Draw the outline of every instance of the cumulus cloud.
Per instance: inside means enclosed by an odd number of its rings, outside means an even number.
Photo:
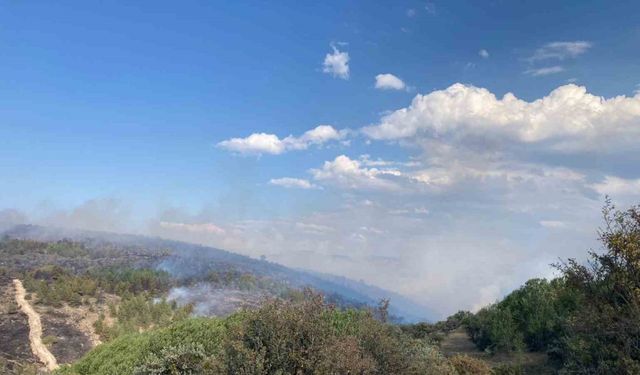
[[[385,90],[402,90],[406,88],[405,83],[401,79],[396,76],[392,74],[387,73],[385,74],[378,74],[375,78],[376,82],[375,83],[375,88]]]
[[[346,137],[348,130],[337,130],[329,125],[320,125],[298,137],[290,135],[282,139],[273,134],[260,133],[256,133],[244,138],[234,138],[220,142],[217,146],[224,149],[241,154],[257,155],[266,154],[278,155],[291,150],[304,150],[308,148],[312,145],[321,145],[328,142],[340,140]]]
[[[318,186],[313,184],[305,179],[293,178],[289,177],[280,178],[272,179],[269,182],[270,184],[287,188],[311,189],[315,189],[319,188]]]
[[[587,52],[592,47],[592,43],[585,41],[558,41],[545,44],[545,45],[537,49],[529,59],[531,61],[536,61],[552,59],[563,60],[577,57]]]
[[[350,70],[349,65],[350,58],[348,53],[340,51],[335,45],[332,45],[333,53],[326,54],[323,64],[323,72],[331,75],[338,78],[345,79],[345,80],[349,79]]]
[[[487,141],[509,141],[516,144],[531,144],[549,150],[568,152],[595,150],[618,150],[625,147],[637,147],[638,143],[634,141],[640,136],[640,97],[619,96],[608,99],[588,93],[585,87],[570,84],[559,87],[543,98],[528,103],[509,92],[500,99],[486,89],[457,83],[444,90],[437,90],[425,95],[416,95],[410,106],[395,111],[383,117],[379,123],[364,128],[363,132],[370,138],[378,140],[394,140],[424,138],[437,139],[451,143]],[[484,148],[491,143],[483,143]]]
[[[403,176],[401,172],[395,169],[386,169],[370,168],[364,167],[360,161],[352,159],[344,155],[340,155],[332,161],[325,161],[324,165],[319,169],[312,169],[310,172],[315,180],[328,182],[341,187],[352,189],[362,189],[385,190],[400,190],[400,186],[397,182],[393,181],[393,177],[398,177]]]
[[[485,59],[489,58],[490,56],[489,52],[485,49],[480,49],[478,53],[479,56]]]
[[[528,69],[524,73],[533,76],[544,76],[559,73],[564,71],[564,68],[561,66],[552,66],[548,67]]]

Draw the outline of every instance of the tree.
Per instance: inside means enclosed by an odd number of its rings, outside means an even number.
[[[640,374],[640,208],[636,206],[624,211],[617,211],[608,199],[603,211],[606,227],[600,231],[600,239],[603,245],[603,251],[599,253],[591,252],[589,264],[583,265],[572,259],[558,266],[563,273],[569,286],[580,294],[579,309],[569,322],[568,338],[564,341],[565,368],[572,373],[617,374]]]

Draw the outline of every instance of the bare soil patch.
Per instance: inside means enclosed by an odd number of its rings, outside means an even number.
[[[47,313],[41,315],[44,327],[43,336],[49,341],[48,346],[53,355],[57,358],[58,362],[63,364],[74,362],[87,352],[92,349],[93,346],[89,337],[79,330],[71,321],[69,316],[59,311],[52,309],[48,309]],[[39,308],[40,311],[48,308]]]

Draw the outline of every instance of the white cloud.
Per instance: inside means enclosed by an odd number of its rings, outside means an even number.
[[[261,154],[265,153],[270,154],[280,154],[285,151],[285,147],[283,141],[273,134],[259,133],[255,133],[245,138],[234,138],[220,142],[217,146],[228,150],[244,154]]]
[[[334,45],[332,45],[333,53],[328,53],[325,57],[323,64],[323,72],[342,79],[348,79],[350,71],[349,65],[350,58],[348,53],[339,51]]]
[[[489,52],[485,49],[480,49],[478,53],[479,56],[485,59],[489,58],[490,56]]]
[[[640,197],[640,179],[626,179],[614,176],[605,176],[604,180],[598,183],[593,184],[592,188],[602,195],[608,195],[614,198],[622,196],[634,195]]]
[[[325,161],[324,165],[319,169],[312,169],[310,171],[315,180],[328,182],[338,186],[350,189],[383,190],[400,190],[400,185],[392,180],[392,177],[399,177],[403,174],[397,170],[393,169],[387,169],[369,168],[363,167],[360,161],[351,159],[344,155],[340,155],[332,161]]]
[[[409,9],[406,11],[406,15],[411,18],[412,16],[413,18],[416,14],[416,11],[413,9]]]
[[[510,92],[500,99],[486,89],[457,83],[444,90],[437,90],[425,95],[417,95],[409,106],[385,115],[378,124],[366,127],[362,131],[370,138],[380,140],[401,140],[432,139],[449,144],[474,144],[479,142],[489,150],[494,143],[498,147],[505,146],[500,141],[524,145],[529,144],[551,151],[573,152],[595,150],[618,150],[626,148],[637,148],[640,135],[640,96],[632,97],[620,96],[607,99],[588,93],[584,87],[571,84],[559,87],[543,98],[530,102],[519,99]]]
[[[313,184],[307,180],[303,179],[286,177],[282,178],[272,179],[269,182],[270,184],[287,188],[311,189],[315,189],[319,188],[318,186]]]
[[[321,125],[306,132],[299,137],[289,136],[282,139],[273,134],[259,133],[255,133],[245,138],[234,138],[220,142],[216,146],[230,151],[242,154],[252,154],[256,155],[265,154],[271,154],[276,155],[293,150],[302,150],[306,149],[312,145],[321,145],[330,141],[335,141],[343,139],[347,134],[348,130],[337,130],[329,125]]]
[[[566,227],[566,223],[562,221],[554,220],[542,220],[538,223],[542,226],[546,228],[555,229],[561,229]]]
[[[391,89],[396,90],[402,90],[406,88],[405,83],[401,79],[396,76],[392,74],[386,73],[388,74],[379,74],[375,77],[376,81],[375,84],[375,88],[385,90]]]
[[[542,47],[537,49],[529,59],[531,61],[535,61],[551,59],[563,60],[569,58],[574,58],[587,52],[592,46],[591,42],[583,41],[564,41],[560,42],[553,42],[546,44]]]
[[[561,66],[549,66],[551,67],[547,67],[531,69],[526,70],[525,73],[534,76],[544,76],[559,73],[564,71],[564,68]]]
[[[175,222],[161,221],[159,224],[161,228],[177,230],[196,233],[219,234],[225,234],[226,231],[220,227],[212,223],[187,223]]]

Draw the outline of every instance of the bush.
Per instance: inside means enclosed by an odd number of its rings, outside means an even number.
[[[626,211],[618,211],[608,202],[604,209],[605,227],[599,235],[604,248],[602,253],[591,252],[589,265],[582,265],[572,259],[559,267],[563,272],[569,286],[578,293],[581,299],[578,310],[569,321],[568,336],[560,349],[567,373],[624,374],[640,374],[640,207],[633,207]]]
[[[492,353],[501,352],[505,352],[520,351],[524,349],[524,340],[523,335],[514,319],[514,315],[511,309],[507,306],[497,304],[481,309],[469,322],[468,329],[472,339],[481,350],[485,350]]]
[[[492,371],[491,367],[485,362],[479,359],[475,358],[465,355],[454,355],[449,360],[459,375],[491,375]]]
[[[151,358],[162,356],[163,350],[174,351],[181,346],[183,351],[190,348],[201,348],[209,356],[214,357],[220,353],[222,340],[225,336],[226,327],[225,322],[219,319],[207,318],[194,318],[172,324],[168,327],[143,333],[132,333],[118,337],[112,341],[98,346],[73,365],[62,368],[58,373],[66,375],[97,375],[132,374],[136,371],[141,371],[145,365],[152,365]],[[180,358],[179,355],[172,358]]]
[[[107,326],[104,322],[104,315],[101,315],[94,325],[97,334],[99,334],[103,340],[107,341],[124,334],[142,331],[155,327],[164,327],[169,325],[173,322],[179,321],[188,318],[192,311],[192,305],[187,305],[182,307],[178,307],[175,301],[169,302],[163,299],[158,300],[153,298],[146,294],[140,294],[124,298],[118,305],[110,305],[110,312],[116,319],[116,323],[112,326]]]
[[[325,303],[320,296],[308,294],[304,301],[297,303],[278,300],[269,301],[257,310],[240,312],[225,319],[188,319],[165,328],[140,334],[124,335],[95,349],[73,366],[61,370],[62,374],[98,375],[109,374],[169,374],[193,373],[206,374],[294,374],[298,375],[333,374],[393,374],[397,375],[456,374],[455,370],[436,348],[402,333],[398,328],[375,319],[371,311],[357,310],[340,310]]]
[[[567,287],[565,279],[557,279],[550,281],[542,279],[530,279],[525,285],[511,293],[498,303],[483,309],[473,316],[466,320],[469,333],[480,349],[495,352],[499,351],[506,352],[527,349],[531,351],[547,351],[555,353],[560,341],[566,334],[566,326],[569,318],[578,305],[578,296],[573,290]]]
[[[145,359],[144,364],[134,370],[134,375],[203,375],[206,371],[206,355],[202,346],[194,344],[184,344],[177,346],[173,346],[161,349],[160,354],[150,353]]]

